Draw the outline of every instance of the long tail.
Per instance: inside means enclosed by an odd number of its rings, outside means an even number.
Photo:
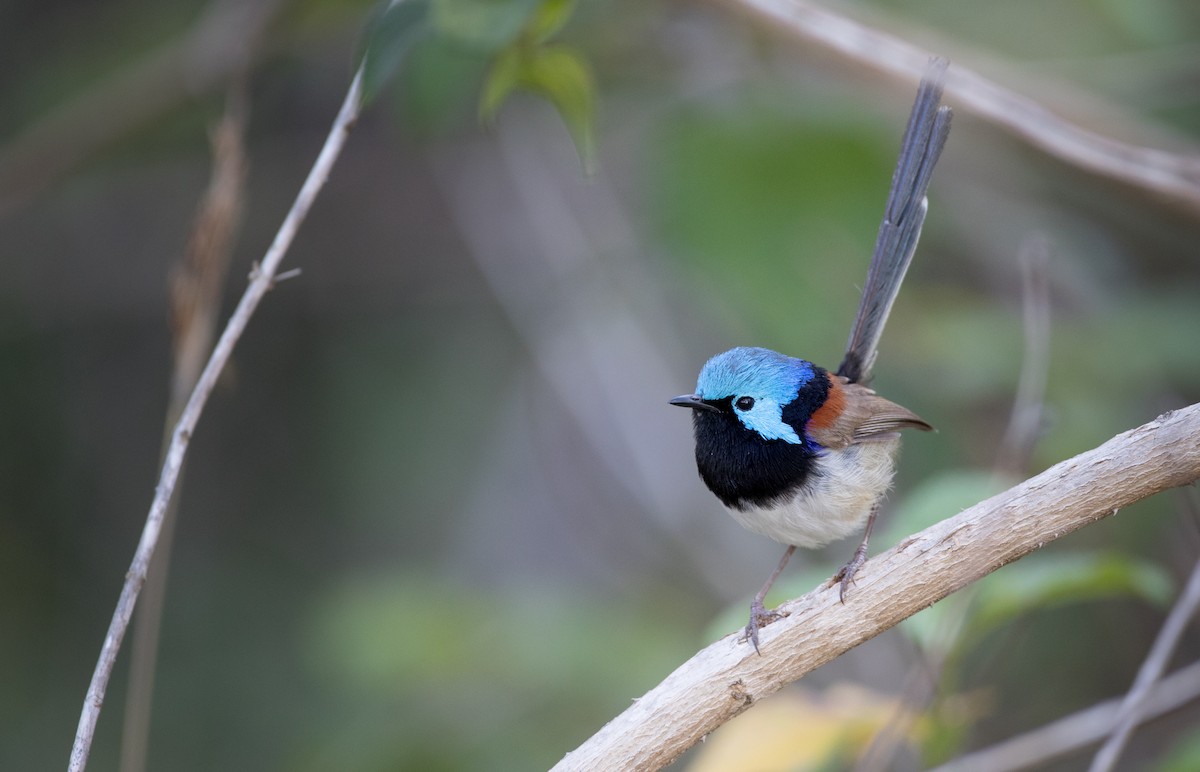
[[[906,130],[859,308],[849,339],[845,357],[837,373],[854,382],[866,383],[870,379],[880,337],[896,296],[913,257],[927,210],[926,194],[934,168],[949,134],[952,115],[949,107],[939,105],[942,97],[944,76],[949,63],[945,58],[933,58],[920,84]]]

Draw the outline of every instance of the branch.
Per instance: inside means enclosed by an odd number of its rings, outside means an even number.
[[[1200,209],[1200,157],[1194,153],[1180,154],[1118,141],[1066,120],[1039,103],[974,72],[957,61],[948,73],[946,91],[956,109],[964,108],[1004,128],[1051,155],[1093,173],[1106,176],[1153,193],[1176,198],[1193,209]],[[922,73],[929,56],[926,51],[897,37],[825,9],[805,0],[724,0],[767,19],[780,28],[879,70],[916,78]]]
[[[978,770],[1005,772],[1041,767],[1065,755],[1100,741],[1115,728],[1123,699],[1115,698],[1093,706],[987,748],[967,754],[936,768],[930,772],[971,772]],[[1200,661],[1177,670],[1155,684],[1139,718],[1146,721],[1162,716],[1200,698]]]
[[[116,658],[161,532],[164,513],[173,493],[193,431],[218,377],[229,359],[236,344],[261,300],[274,285],[277,269],[330,172],[360,111],[363,70],[359,67],[329,135],[294,203],[261,262],[252,272],[250,283],[222,333],[172,433],[155,493],[138,546],[128,572],[85,699],[69,764],[69,772],[81,772],[85,768],[103,700]]]
[[[1141,722],[1147,701],[1155,686],[1159,682],[1187,627],[1200,605],[1200,561],[1195,566],[1184,590],[1165,621],[1147,657],[1140,668],[1133,685],[1122,702],[1117,718],[1115,730],[1095,756],[1089,772],[1108,772],[1113,769],[1137,725]]]
[[[856,576],[856,588],[841,605],[836,590],[823,586],[778,608],[789,616],[762,629],[762,657],[732,633],[699,652],[559,763],[554,770],[632,769],[651,770],[665,766],[713,730],[777,690],[961,588],[1052,541],[1160,491],[1200,480],[1200,403],[1165,414],[1140,427],[1117,436],[1097,448],[1067,460],[1014,487],[904,540],[901,544],[865,563]]]

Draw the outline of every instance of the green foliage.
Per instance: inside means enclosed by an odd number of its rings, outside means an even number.
[[[451,579],[439,582],[416,571],[350,578],[328,592],[315,608],[309,633],[309,666],[355,704],[377,703],[389,718],[371,731],[354,730],[354,742],[319,749],[319,758],[339,758],[338,769],[418,769],[424,758],[440,758],[452,768],[517,769],[550,765],[571,746],[571,741],[546,742],[546,737],[576,737],[619,709],[628,697],[648,689],[692,646],[681,631],[663,630],[656,615],[634,616],[591,600],[540,587],[491,588],[468,587]],[[619,627],[625,633],[617,639],[610,633]]]
[[[570,47],[537,44],[532,46],[512,46],[497,57],[485,83],[480,105],[481,117],[492,121],[505,100],[518,89],[540,94],[555,106],[571,133],[586,169],[592,169],[595,157],[595,143],[593,126],[595,117],[594,95],[595,89],[590,71],[582,56]]]
[[[661,122],[655,142],[648,148],[646,164],[654,178],[652,212],[662,239],[678,254],[687,256],[687,269],[713,288],[711,300],[718,312],[727,307],[746,338],[824,363],[839,357],[878,226],[890,171],[879,133],[865,126],[865,116],[846,116],[842,122],[795,107],[797,96],[768,91],[748,91],[712,109],[687,107]]]
[[[432,0],[432,21],[439,33],[462,45],[491,53],[498,52],[512,44],[527,25],[529,18],[538,6],[539,0]]]
[[[539,43],[546,42],[560,31],[570,19],[575,7],[575,0],[543,0],[539,6],[533,18],[527,26],[527,36],[533,41]]]
[[[595,85],[591,71],[582,54],[572,47],[547,42],[567,23],[574,8],[574,0],[543,0],[518,37],[497,54],[485,80],[480,101],[480,115],[486,121],[493,121],[506,100],[516,91],[521,90],[542,96],[555,107],[571,134],[586,170],[591,170],[595,160]]]
[[[1192,772],[1200,768],[1200,730],[1192,730],[1172,746],[1160,761],[1152,768],[1159,772]]]
[[[1167,606],[1172,594],[1171,582],[1165,570],[1157,564],[1115,552],[1095,553],[1034,553],[1020,562],[1018,566],[997,572],[979,582],[969,628],[974,635],[982,635],[1033,611],[1049,610],[1076,603],[1131,597],[1161,607]]]
[[[568,23],[575,6],[574,0],[403,0],[383,5],[368,27],[364,49],[364,104],[373,101],[415,48],[422,58],[434,57],[434,66],[425,70],[473,79],[477,73],[471,63],[481,56],[491,57],[491,64],[483,78],[478,113],[485,122],[494,120],[505,102],[517,91],[527,91],[546,99],[558,112],[570,132],[586,169],[591,169],[595,159],[595,87],[593,75],[582,53],[573,47],[549,42]],[[418,74],[411,79],[421,90],[418,98],[426,105],[445,101],[444,94],[459,91],[443,78]],[[429,88],[432,82],[444,88]],[[418,44],[433,41],[422,48]]]

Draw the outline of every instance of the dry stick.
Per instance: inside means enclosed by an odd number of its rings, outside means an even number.
[[[171,298],[174,362],[168,407],[164,424],[163,453],[169,445],[172,430],[182,412],[209,355],[217,328],[221,295],[233,249],[235,231],[240,220],[246,169],[244,139],[247,117],[247,98],[244,79],[238,78],[227,97],[225,112],[212,134],[213,168],[211,181],[199,207],[186,252],[171,280]],[[119,769],[123,772],[142,772],[146,765],[159,637],[179,496],[174,495],[165,511],[156,554],[149,565],[132,631],[129,682],[125,703]],[[183,470],[176,484],[177,495],[183,484]]]
[[[836,588],[822,587],[778,609],[789,615],[762,630],[762,657],[733,633],[703,649],[555,766],[556,770],[654,770],[665,766],[713,730],[763,698],[953,592],[1052,541],[1160,491],[1193,483],[1200,475],[1200,403],[1168,413],[1073,458],[917,534],[865,564],[856,577],[856,588],[841,605]]]
[[[1194,209],[1200,207],[1200,155],[1175,153],[1121,142],[1069,122],[1030,98],[1003,87],[956,62],[947,77],[946,89],[956,108],[965,108],[1007,129],[1045,151],[1072,164],[1155,193],[1176,197]],[[751,10],[782,28],[881,70],[917,78],[926,66],[929,53],[903,40],[803,0],[724,0],[730,4]]]
[[[1114,729],[1121,707],[1121,700],[1113,699],[1093,706],[987,748],[966,754],[930,772],[975,772],[980,769],[992,772],[1009,772],[1041,766],[1057,758],[1099,741]],[[1200,698],[1200,661],[1187,666],[1171,674],[1155,685],[1145,704],[1143,721],[1166,714]]]
[[[1187,625],[1200,607],[1200,562],[1197,562],[1183,592],[1171,610],[1121,706],[1115,730],[1095,756],[1090,767],[1090,772],[1107,772],[1113,768],[1136,726],[1140,723],[1147,698],[1155,685],[1161,678],[1171,656],[1174,652]]]
[[[363,72],[361,66],[353,80],[326,142],[261,264],[255,267],[248,286],[219,339],[174,430],[146,522],[123,587],[86,695],[69,764],[69,772],[82,772],[86,765],[105,692],[123,638],[160,534],[164,512],[171,497],[194,429],[206,402],[233,349],[261,300],[274,284],[277,269],[342,149],[349,131],[359,114]]]

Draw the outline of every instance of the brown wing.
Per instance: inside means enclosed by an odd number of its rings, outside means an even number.
[[[831,376],[831,389],[826,401],[831,410],[819,410],[809,423],[808,430],[815,440],[827,448],[839,448],[891,434],[901,429],[914,428],[928,431],[934,428],[910,410],[879,396],[870,388],[850,382],[840,376]]]

